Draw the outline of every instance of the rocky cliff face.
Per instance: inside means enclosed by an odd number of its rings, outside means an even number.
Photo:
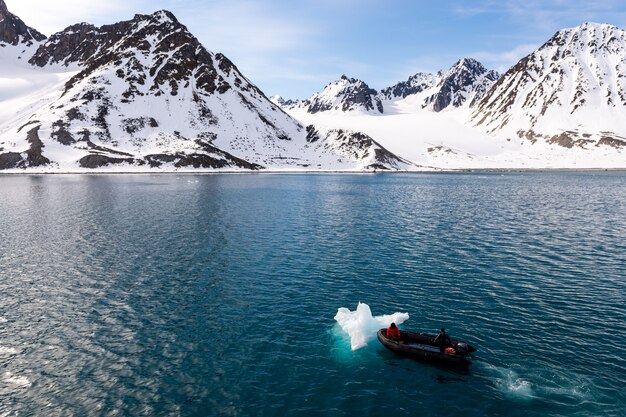
[[[481,63],[474,59],[470,58],[464,58],[455,63],[447,72],[441,75],[434,88],[435,92],[426,98],[424,104],[425,107],[431,107],[433,111],[438,112],[450,107],[460,107],[469,102],[470,107],[475,105],[485,94],[498,79],[500,75],[495,71],[486,69]]]
[[[380,94],[381,99],[392,102],[419,95],[420,99],[419,107],[437,112],[450,108],[456,108],[464,106],[473,107],[484,95],[500,76],[496,71],[488,70],[477,60],[470,58],[464,58],[455,63],[449,70],[435,73],[418,73],[412,76],[408,80],[382,90]]]
[[[395,102],[414,97],[419,97],[419,108],[438,112],[447,108],[455,108],[463,106],[473,106],[487,91],[500,76],[496,71],[488,70],[479,62],[469,57],[458,61],[446,72],[441,71],[437,73],[418,73],[401,82],[383,89],[379,93],[362,81],[344,76],[326,86],[324,90],[315,94],[306,100],[294,102],[275,102],[286,110],[304,109],[311,114],[330,111],[350,112],[356,110],[374,113],[385,113],[385,105],[391,105]]]
[[[561,30],[537,50],[522,59],[502,77],[478,104],[472,120],[492,133],[505,133],[532,141],[542,140],[568,147],[583,147],[597,145],[626,146],[626,130],[623,120],[626,109],[626,32],[614,26],[602,24],[587,23],[574,28]]]
[[[376,90],[372,89],[363,81],[348,77],[344,74],[341,78],[327,85],[322,91],[315,94],[306,100],[289,104],[287,107],[292,108],[298,107],[306,109],[307,112],[313,114],[321,112],[336,111],[346,112],[359,111],[373,113],[383,113],[384,109],[381,101]]]
[[[381,90],[380,95],[382,99],[389,100],[402,99],[412,95],[415,95],[433,87],[441,76],[441,73],[436,74],[428,73],[418,73],[410,77],[409,77],[407,81],[400,82],[390,87],[385,88]]]
[[[20,18],[9,12],[9,11],[4,0],[0,0],[0,42],[12,45],[25,44],[29,46],[34,42],[44,41],[45,36],[34,29],[27,26]]]

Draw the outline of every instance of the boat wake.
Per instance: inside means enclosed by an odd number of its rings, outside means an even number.
[[[503,368],[499,368],[493,367],[496,374],[495,384],[499,391],[500,391],[508,397],[524,401],[533,399],[536,395],[532,385],[530,381],[519,376],[514,370]]]
[[[397,312],[389,315],[378,316],[374,317],[369,306],[366,303],[359,303],[355,311],[352,311],[345,307],[339,308],[334,318],[345,333],[349,334],[351,347],[353,351],[361,348],[365,346],[376,337],[376,333],[380,328],[387,327],[393,322],[398,325],[409,319],[409,314]]]
[[[569,376],[543,375],[539,372],[535,372],[532,380],[521,376],[515,370],[495,366],[489,364],[486,369],[492,375],[495,386],[501,392],[508,398],[520,401],[527,401],[538,398],[548,399],[551,401],[563,404],[578,404],[590,398],[591,394],[588,387],[591,385],[588,381],[580,378]]]

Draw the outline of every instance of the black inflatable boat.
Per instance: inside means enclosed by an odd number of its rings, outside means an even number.
[[[473,346],[461,341],[452,339],[452,344],[447,351],[442,352],[439,345],[434,342],[435,336],[414,332],[402,331],[400,340],[398,341],[387,338],[386,333],[386,329],[380,329],[377,333],[378,340],[387,348],[397,353],[433,362],[444,363],[459,365],[468,365],[472,362],[466,357],[471,353],[477,351]]]

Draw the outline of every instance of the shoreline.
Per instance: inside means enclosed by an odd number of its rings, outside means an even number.
[[[253,171],[209,171],[205,170],[191,171],[107,171],[81,172],[76,171],[58,172],[32,172],[28,171],[20,172],[0,172],[0,177],[17,176],[30,176],[49,175],[53,176],[74,175],[187,175],[294,175],[300,174],[305,175],[317,174],[324,175],[336,175],[340,174],[355,175],[365,175],[388,174],[392,175],[403,174],[447,174],[488,173],[541,173],[564,172],[626,172],[626,167],[624,168],[483,168],[470,168],[444,169],[434,168],[430,170],[416,171],[417,170],[407,171],[381,170],[370,171],[354,170],[313,170],[303,171],[299,170],[273,171],[269,170]]]

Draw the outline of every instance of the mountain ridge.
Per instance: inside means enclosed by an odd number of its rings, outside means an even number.
[[[18,17],[9,11],[7,6],[4,0],[0,0],[0,42],[4,42],[15,46],[21,43],[23,43],[29,46],[34,42],[38,42],[43,40],[47,37],[36,30],[28,26]]]
[[[612,143],[625,146],[624,138],[626,132],[619,120],[626,114],[626,31],[612,25],[587,22],[579,26],[560,30],[539,48],[520,60],[517,64],[510,68],[477,105],[471,119],[476,125],[484,126],[489,133],[503,132],[533,141],[546,139],[567,147]]]
[[[308,140],[305,127],[276,106],[223,54],[209,52],[170,11],[162,10],[148,15],[136,14],[133,19],[99,27],[85,23],[72,25],[50,37],[31,42],[34,50],[27,62],[40,70],[33,73],[54,75],[55,85],[40,90],[36,99],[0,123],[0,169],[91,169],[118,166],[133,170],[198,168],[248,170],[271,169],[370,169],[395,168],[377,160],[377,144],[358,134],[328,135],[314,147]],[[57,79],[64,80],[59,88]]]
[[[626,166],[620,152],[626,145],[626,128],[621,121],[626,114],[626,31],[611,25],[587,23],[560,31],[501,76],[472,58],[461,58],[447,70],[432,74],[418,73],[379,92],[361,80],[343,75],[306,100],[292,101],[275,96],[270,99],[223,54],[210,52],[172,13],[165,10],[135,15],[132,19],[98,27],[87,23],[74,24],[47,38],[9,12],[4,1],[0,1],[0,76],[11,88],[0,91],[0,169],[18,173],[27,168],[39,172],[87,172],[92,169],[133,171],[201,169],[212,170],[421,170],[428,166],[480,167],[480,161],[489,161],[490,167],[522,166],[533,161],[571,161],[569,165],[595,166],[584,159],[589,156],[601,166],[604,157],[613,166]]]
[[[446,71],[440,71],[436,73],[417,73],[409,77],[406,81],[402,81],[378,91],[369,87],[365,82],[342,75],[339,79],[328,84],[321,92],[314,93],[309,99],[275,103],[287,109],[303,108],[309,113],[314,114],[320,112],[334,111],[345,112],[361,111],[377,114],[385,114],[385,108],[394,102],[424,93],[420,107],[438,112],[450,107],[454,108],[463,106],[467,100],[471,107],[480,99],[500,76],[495,70],[488,70],[479,62],[472,58],[462,58],[454,64]]]

